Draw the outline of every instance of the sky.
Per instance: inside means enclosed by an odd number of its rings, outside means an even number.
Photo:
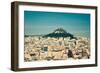
[[[74,13],[69,13],[53,12],[47,12],[31,11],[24,11],[24,34],[27,35],[40,35],[47,34],[52,32],[56,29],[58,28],[62,28],[68,32],[76,36],[90,37],[90,14]]]

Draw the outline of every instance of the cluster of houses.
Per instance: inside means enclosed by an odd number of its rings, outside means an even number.
[[[50,38],[52,37],[45,38],[41,37],[37,37],[33,36],[35,37],[25,37],[24,48],[25,48],[24,51],[24,60],[25,62],[34,61],[39,61],[48,60],[46,61],[55,60],[60,60],[75,59],[89,59],[90,57],[90,43],[89,39],[81,37],[79,37],[76,39],[70,39],[70,37],[62,38]]]

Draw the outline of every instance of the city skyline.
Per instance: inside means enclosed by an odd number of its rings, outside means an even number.
[[[24,34],[27,35],[36,35],[47,34],[52,32],[56,29],[58,28],[62,28],[68,32],[74,34],[75,36],[79,36],[90,37],[90,14],[85,14],[73,13],[69,13],[53,12],[47,12],[31,11],[24,11],[24,31],[25,29]]]

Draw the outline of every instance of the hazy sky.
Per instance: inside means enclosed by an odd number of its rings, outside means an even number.
[[[69,13],[53,12],[41,12],[37,11],[39,12],[35,11],[24,11],[24,23],[25,27],[24,25],[25,29],[24,27],[25,31],[25,35],[36,35],[47,34],[52,32],[56,29],[58,28],[62,28],[66,30],[68,32],[73,34],[77,36],[82,36],[89,37],[90,35],[90,14],[85,14]]]

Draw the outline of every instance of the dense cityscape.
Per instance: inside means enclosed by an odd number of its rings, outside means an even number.
[[[58,29],[56,30],[52,33],[49,34],[45,36],[29,36],[25,37],[24,48],[24,60],[25,62],[34,61],[39,61],[48,60],[46,61],[55,60],[60,60],[75,59],[89,59],[90,57],[90,40],[88,38],[84,37],[75,37],[71,34],[66,32],[66,31],[62,29]],[[56,35],[58,36],[55,36]]]

